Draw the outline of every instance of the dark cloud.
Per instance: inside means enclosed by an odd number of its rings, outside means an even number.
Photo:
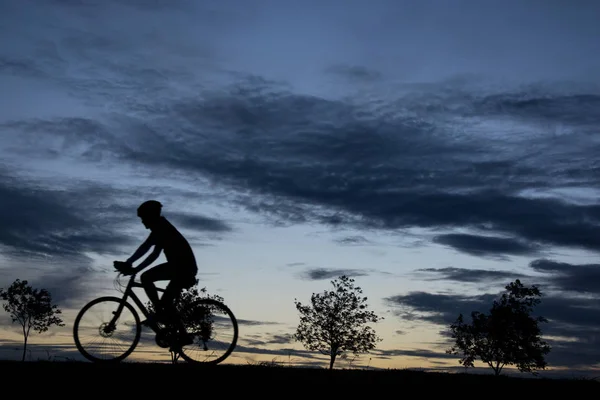
[[[244,340],[248,344],[255,346],[264,346],[274,344],[290,344],[296,342],[293,338],[292,334],[286,333],[282,333],[280,334],[261,334],[247,335]]]
[[[250,210],[277,216],[292,223],[311,221],[340,224],[364,228],[396,229],[412,227],[437,228],[461,227],[487,231],[488,235],[439,236],[437,240],[461,250],[480,255],[531,254],[544,245],[568,246],[598,250],[600,206],[572,204],[549,198],[529,198],[518,195],[520,189],[546,187],[549,174],[555,179],[577,177],[593,182],[594,175],[581,175],[583,170],[593,171],[595,166],[582,164],[581,159],[559,166],[548,166],[534,154],[522,154],[518,143],[505,145],[516,150],[512,154],[499,149],[496,153],[476,138],[461,140],[440,133],[443,123],[433,117],[414,119],[401,113],[387,114],[348,102],[334,101],[288,93],[271,83],[246,82],[231,88],[229,97],[220,95],[199,102],[194,100],[182,101],[174,105],[171,117],[190,129],[184,147],[168,141],[173,151],[154,153],[148,148],[135,153],[136,162],[187,170],[209,177],[236,190],[241,195],[235,199]],[[230,133],[199,138],[194,132],[208,126]],[[579,137],[578,143],[595,146]],[[158,142],[167,141],[167,137],[159,135]],[[471,190],[462,192],[457,189],[467,187]]]
[[[287,344],[292,343],[295,341],[292,336],[291,334],[274,334],[271,339],[266,342],[268,344]]]
[[[367,270],[347,269],[336,269],[314,268],[303,272],[301,275],[304,279],[311,280],[316,280],[335,279],[343,275],[352,277],[361,276],[366,276],[369,274]]]
[[[51,158],[74,155],[83,160],[92,161],[100,161],[103,157],[110,156],[116,151],[124,151],[118,138],[111,133],[108,126],[102,121],[88,118],[72,117],[57,117],[49,120],[37,119],[32,119],[25,121],[11,121],[0,125],[14,139],[10,147],[24,156],[41,156]],[[31,146],[31,144],[39,140],[40,131],[52,136],[46,139],[41,138],[42,142],[37,145]],[[52,140],[52,138],[61,140]]]
[[[442,351],[438,352],[438,351],[422,349],[416,350],[404,350],[400,349],[388,350],[375,349],[370,351],[373,357],[381,359],[388,359],[399,356],[420,358],[431,359],[441,358],[442,359],[456,358],[456,356],[447,354]]]
[[[506,115],[533,120],[542,120],[579,126],[592,126],[600,124],[600,117],[592,110],[597,110],[600,106],[600,95],[592,93],[571,94],[563,95],[559,94],[551,97],[541,96],[534,93],[527,96],[523,96],[517,93],[511,93],[486,96],[480,100],[474,103],[476,112],[480,115]]]
[[[550,275],[548,279],[552,284],[556,288],[563,291],[569,291],[581,293],[585,293],[600,294],[600,264],[573,264],[545,259],[539,259],[530,263],[530,267],[535,271],[545,273]]]
[[[465,268],[448,267],[439,269],[433,268],[417,269],[416,272],[428,272],[436,276],[428,279],[437,280],[446,280],[462,282],[485,282],[502,280],[507,282],[511,280],[524,278],[528,276],[526,275],[510,271],[498,270],[466,269]]]
[[[87,261],[86,252],[93,252],[101,254],[112,253],[120,246],[130,242],[131,238],[107,223],[97,211],[102,210],[102,201],[93,196],[94,191],[82,190],[65,191],[60,188],[49,188],[39,187],[32,183],[26,183],[12,175],[4,174],[0,189],[0,217],[3,222],[0,228],[0,245],[6,248],[6,254],[16,257],[30,257],[48,262],[64,259]]]
[[[600,206],[565,202],[558,199],[522,197],[521,190],[548,188],[550,180],[557,183],[575,178],[582,184],[597,184],[597,167],[585,157],[568,156],[582,149],[592,152],[598,147],[589,135],[553,139],[540,132],[514,141],[507,134],[498,138],[496,147],[478,136],[453,134],[449,120],[485,115],[475,107],[476,96],[454,89],[438,92],[424,91],[395,100],[333,100],[293,93],[283,85],[257,77],[248,77],[218,91],[206,92],[202,99],[181,96],[167,104],[138,103],[122,106],[136,108],[129,117],[116,116],[109,122],[56,119],[9,123],[4,126],[16,136],[26,134],[35,137],[58,135],[81,157],[118,157],[122,160],[163,171],[175,171],[185,179],[207,178],[229,193],[229,204],[262,214],[280,224],[315,222],[328,225],[390,230],[417,227],[432,229],[469,228],[482,233],[439,235],[435,240],[461,251],[481,256],[528,255],[552,245],[600,250]],[[564,105],[564,124],[573,124],[567,111],[577,106],[557,96],[554,102]],[[108,125],[128,133],[120,137],[109,133]],[[556,105],[548,106],[542,101],[539,106],[555,112]],[[49,151],[35,146],[26,151]],[[507,118],[523,118],[508,111]],[[504,100],[489,98],[486,103]],[[557,156],[543,156],[549,152]]]
[[[569,292],[573,294],[594,295],[600,294],[600,264],[574,264],[546,259],[536,259],[528,264],[530,273],[537,272],[537,275],[527,274],[527,269],[520,272],[501,270],[489,270],[452,267],[440,268],[426,268],[414,270],[419,277],[424,273],[434,275],[429,280],[445,280],[461,282],[488,283],[502,281],[507,283],[515,279],[532,282],[543,288],[559,292]]]
[[[232,231],[232,227],[229,224],[222,220],[205,216],[178,212],[169,212],[168,218],[180,224],[185,228],[197,231],[203,231],[219,233]]]
[[[82,306],[82,300],[89,298],[91,285],[96,277],[95,273],[96,271],[88,267],[75,267],[65,268],[53,269],[43,273],[38,277],[30,279],[29,283],[38,287],[42,287],[46,289],[51,293],[53,302],[59,306],[63,311],[73,306],[77,308]]]
[[[493,294],[486,294],[474,296],[468,296],[437,294],[422,292],[412,292],[405,295],[398,295],[385,298],[384,301],[391,306],[395,308],[395,312],[401,319],[416,320],[422,320],[437,324],[448,325],[455,321],[460,313],[470,315],[471,311],[475,311],[486,312],[491,306],[497,296]]]
[[[461,252],[477,256],[491,256],[505,258],[505,255],[529,255],[537,253],[538,248],[532,244],[511,238],[465,234],[460,234],[445,234],[434,237],[433,241],[436,243],[447,245]]]

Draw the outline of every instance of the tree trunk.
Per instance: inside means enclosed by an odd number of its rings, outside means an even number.
[[[500,373],[499,363],[498,361],[494,367],[493,367],[495,374],[495,376],[498,376]]]
[[[329,370],[332,370],[333,368],[334,363],[337,355],[337,352],[332,352],[330,362]]]
[[[27,340],[27,336],[25,334],[24,336],[24,345],[22,357],[22,362],[24,362],[25,361],[26,353]]]

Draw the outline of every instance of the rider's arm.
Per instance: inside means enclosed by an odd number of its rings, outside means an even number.
[[[142,262],[136,267],[134,269],[135,273],[137,273],[142,270],[144,269],[154,262],[159,256],[162,250],[162,249],[159,245],[155,245],[154,249],[150,255]]]
[[[148,236],[148,237],[138,248],[131,257],[130,257],[125,261],[130,265],[131,265],[145,254],[147,253],[154,243],[152,234]]]

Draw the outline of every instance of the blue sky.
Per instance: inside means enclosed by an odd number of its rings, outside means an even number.
[[[554,348],[548,357],[550,368],[580,371],[598,367],[600,208],[598,201],[600,101],[600,7],[593,1],[581,1],[575,6],[559,1],[312,1],[61,0],[19,0],[0,3],[0,286],[6,287],[17,277],[49,289],[66,314],[66,328],[32,338],[33,349],[74,356],[70,331],[73,315],[87,300],[114,291],[112,261],[128,257],[148,234],[135,215],[137,205],[150,197],[162,201],[165,215],[189,237],[199,262],[201,285],[222,296],[242,321],[240,348],[229,362],[279,361],[326,365],[326,361],[288,339],[298,321],[293,299],[306,302],[342,273],[352,275],[369,299],[369,306],[385,320],[373,327],[383,339],[375,352],[355,360],[354,365],[456,369],[458,361],[443,354],[449,343],[444,331],[457,315],[491,305],[491,300],[514,278],[540,286],[545,295],[539,312],[551,320],[543,329]],[[14,357],[18,331],[2,313],[3,357]],[[167,355],[148,341],[137,357],[169,360]]]

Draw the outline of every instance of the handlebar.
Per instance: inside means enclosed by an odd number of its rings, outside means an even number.
[[[118,280],[120,276],[125,276],[129,277],[129,285],[132,287],[144,288],[144,287],[140,281],[136,281],[135,279],[137,275],[137,273],[129,274],[124,274],[120,271],[115,268],[117,272],[117,280]],[[165,289],[158,287],[155,286],[155,289],[159,292],[163,292],[166,290]]]

